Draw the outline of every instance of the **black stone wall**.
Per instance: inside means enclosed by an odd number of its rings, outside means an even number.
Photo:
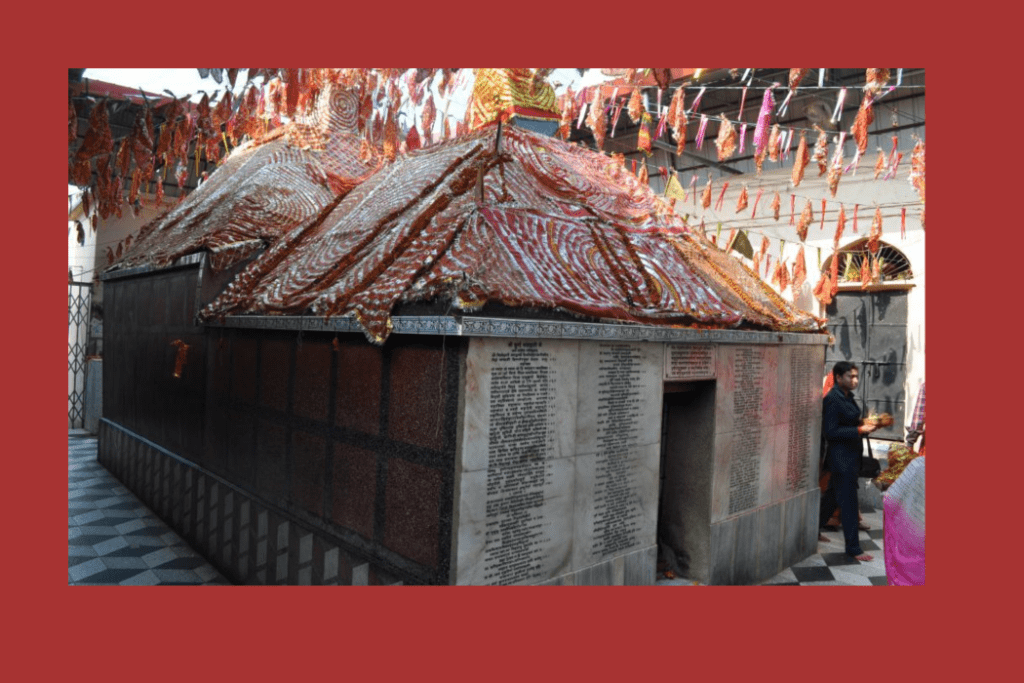
[[[356,567],[363,558],[373,574],[410,583],[448,583],[450,564],[459,373],[465,353],[464,339],[392,335],[383,347],[372,346],[360,335],[193,326],[198,266],[106,281],[107,315],[105,326],[104,400],[107,435],[118,432],[117,448],[124,448],[125,439],[151,442],[137,452],[150,454],[140,463],[111,452],[115,441],[101,437],[101,460],[141,496],[163,488],[141,489],[131,485],[161,476],[140,471],[169,466],[151,452],[167,451],[182,466],[232,492],[233,501],[245,500],[294,527],[293,538],[312,532],[318,548],[337,547]],[[225,531],[211,524],[201,530],[193,522],[188,537],[222,572],[240,582],[293,582],[299,575],[257,568],[252,555],[240,569],[238,530],[225,547]],[[190,346],[180,377],[174,378],[177,338]],[[185,496],[184,479],[177,489],[174,477],[167,480],[168,497]],[[197,498],[190,486],[176,530]],[[152,505],[157,512],[174,509],[173,499]],[[306,549],[297,546],[294,551],[306,558]],[[255,535],[259,523],[246,527]]]

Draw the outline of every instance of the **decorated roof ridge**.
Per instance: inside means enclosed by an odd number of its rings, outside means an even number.
[[[467,113],[470,130],[488,125],[499,119],[504,121],[515,117],[553,121],[558,120],[561,114],[553,86],[545,80],[551,69],[505,68],[483,69],[475,69],[476,76]]]
[[[201,250],[209,251],[213,270],[222,270],[237,264],[293,228],[308,221],[377,171],[384,161],[380,151],[368,145],[355,124],[360,99],[354,90],[328,84],[321,95],[320,102],[308,120],[292,122],[266,136],[261,136],[234,149],[221,166],[202,185],[176,205],[142,227],[137,238],[113,264],[114,269],[143,265],[166,266],[179,257]]]
[[[597,320],[714,328],[748,327],[792,331],[820,332],[820,321],[788,304],[747,268],[702,237],[689,233],[686,224],[615,158],[519,128],[491,125],[454,140],[401,158],[352,191],[317,226],[300,226],[249,265],[200,315],[204,320],[244,314],[354,316],[372,342],[383,343],[391,330],[390,312],[399,304],[448,300],[461,311],[479,310],[487,301],[513,307],[551,309]]]

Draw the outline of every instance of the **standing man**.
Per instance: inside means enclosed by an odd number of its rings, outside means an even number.
[[[853,392],[859,384],[859,371],[854,363],[839,360],[833,367],[834,386],[823,399],[823,436],[828,444],[826,467],[831,473],[829,486],[821,499],[820,524],[824,526],[838,504],[845,542],[845,553],[860,561],[869,561],[874,558],[862,551],[858,537],[858,520],[857,493],[860,458],[863,453],[863,437],[876,429],[875,425],[862,423],[861,410],[853,396]]]

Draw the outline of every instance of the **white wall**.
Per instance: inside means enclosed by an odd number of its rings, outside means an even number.
[[[907,379],[905,390],[910,410],[924,376],[925,326],[925,231],[920,222],[921,204],[917,193],[908,180],[910,149],[905,154],[896,178],[891,180],[873,179],[873,160],[865,159],[856,174],[845,175],[840,179],[835,199],[831,197],[824,177],[817,177],[817,168],[808,168],[799,187],[792,187],[790,163],[778,170],[765,170],[761,176],[737,176],[731,181],[721,211],[713,210],[722,182],[717,180],[711,208],[694,207],[689,197],[685,204],[677,203],[676,212],[690,215],[690,226],[699,226],[702,218],[710,234],[715,234],[718,223],[722,224],[720,240],[724,243],[733,227],[746,231],[755,250],[760,249],[762,236],[768,236],[772,269],[782,254],[790,270],[801,244],[795,226],[790,225],[790,194],[797,194],[795,210],[798,218],[807,198],[811,198],[814,218],[804,243],[807,278],[795,300],[791,288],[781,293],[783,297],[819,317],[825,317],[824,308],[811,293],[820,275],[819,260],[823,266],[833,251],[833,241],[840,204],[845,208],[846,220],[840,248],[867,236],[877,206],[882,208],[883,224],[882,240],[902,252],[909,260],[913,276],[909,293]],[[735,210],[737,197],[743,182],[747,183],[751,206],[738,214]],[[780,219],[776,222],[767,207],[775,190],[783,198]],[[764,188],[764,193],[758,206],[756,218],[750,218],[757,188]],[[900,236],[901,208],[906,208],[906,238]],[[858,233],[853,232],[853,209],[858,204]],[[821,198],[826,199],[825,223],[821,229]],[[860,285],[846,285],[859,291]]]

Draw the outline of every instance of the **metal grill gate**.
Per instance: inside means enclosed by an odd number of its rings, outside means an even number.
[[[68,428],[72,429],[84,427],[84,407],[87,349],[90,327],[91,283],[69,282],[68,289],[68,317],[69,325],[68,348]]]

